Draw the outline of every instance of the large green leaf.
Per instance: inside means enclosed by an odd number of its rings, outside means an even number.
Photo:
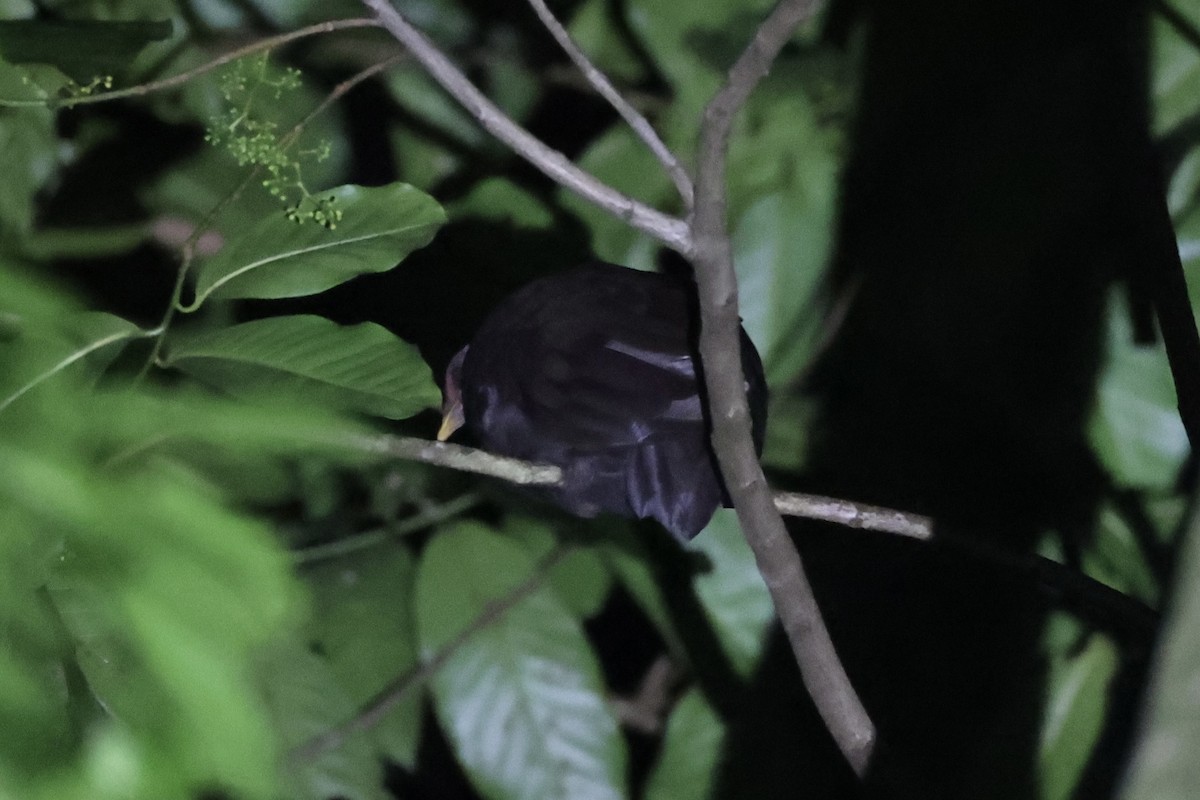
[[[313,737],[322,735],[354,715],[356,707],[326,662],[297,642],[287,642],[276,646],[265,658],[261,670],[261,683],[276,727],[286,747],[301,746]],[[383,789],[382,763],[376,758],[367,735],[360,732],[349,735],[338,747],[326,751],[314,758],[301,761],[290,759],[283,761],[284,779],[291,790],[287,796],[296,800],[324,800],[335,797],[351,800],[386,800],[389,796]]]
[[[667,209],[674,198],[674,190],[668,176],[646,147],[624,126],[618,126],[595,139],[580,159],[579,166],[606,183],[651,206]],[[562,203],[586,222],[592,232],[592,248],[599,258],[639,269],[654,269],[656,247],[649,237],[563,188],[559,193]]]
[[[701,692],[693,688],[680,699],[670,716],[659,759],[649,778],[645,794],[646,800],[706,800],[710,795],[715,772],[721,762],[720,748],[724,735],[724,728],[719,717],[707,703]]]
[[[1096,404],[1089,427],[1089,438],[1103,464],[1121,485],[1164,489],[1173,485],[1188,451],[1188,442],[1179,416],[1171,371],[1161,344],[1151,348],[1134,344],[1127,310],[1122,303],[1114,302],[1109,311],[1109,350],[1108,361],[1101,376]]]
[[[1064,800],[1070,797],[1088,759],[1104,721],[1107,704],[1107,688],[1117,666],[1117,650],[1110,640],[1096,634],[1079,653],[1057,659],[1053,662],[1049,681],[1046,714],[1043,724],[1040,758],[1041,797],[1045,800]]]
[[[612,582],[611,575],[594,549],[578,546],[565,559],[550,571],[549,582],[562,599],[582,620],[591,617],[599,611],[608,595]],[[519,542],[537,558],[545,557],[556,547],[557,541],[552,528],[532,518],[512,517],[506,521],[503,533]]]
[[[168,38],[172,31],[171,21],[11,20],[0,22],[0,57],[13,64],[30,63],[51,64],[81,84],[86,84],[95,78],[121,73],[141,50],[150,43]]]
[[[417,616],[423,653],[430,658],[489,610],[498,616],[485,627],[471,635],[435,675],[432,686],[437,714],[467,773],[480,792],[490,799],[555,800],[574,798],[594,800],[625,797],[626,754],[614,715],[605,702],[599,667],[576,618],[549,586],[539,587],[511,607],[497,612],[494,605],[532,576],[535,564],[522,548],[481,525],[466,523],[448,527],[437,534],[424,554],[417,578]]]
[[[397,419],[409,417],[423,409],[438,406],[440,396],[429,369],[415,348],[372,322],[343,327],[319,316],[301,315],[257,320],[187,338],[171,346],[167,363],[238,395],[270,394],[313,400],[332,406]]]
[[[70,316],[64,319],[57,329],[45,328],[25,330],[18,329],[18,335],[8,341],[0,341],[0,354],[21,366],[0,375],[0,412],[37,386],[76,364],[90,359],[98,371],[110,362],[101,355],[108,348],[110,357],[116,355],[114,345],[145,335],[136,325],[116,316],[99,312],[90,312]],[[14,350],[23,351],[18,362]],[[16,318],[19,327],[19,313]]]
[[[1167,133],[1200,110],[1197,100],[1200,89],[1200,55],[1193,44],[1185,39],[1165,20],[1157,17],[1152,24],[1153,47],[1152,92],[1154,99],[1154,126],[1158,134]],[[1192,25],[1200,24],[1200,14],[1194,3],[1172,3],[1174,10],[1190,20]]]
[[[414,564],[406,549],[389,541],[381,545],[306,568],[303,574],[314,593],[314,615],[311,632],[341,688],[356,708],[362,706],[389,682],[412,667],[417,661],[416,640],[411,604]],[[409,768],[414,768],[421,716],[421,695],[413,692],[372,728],[371,735],[383,754]]]
[[[758,570],[754,556],[743,536],[734,511],[730,509],[719,509],[709,524],[689,546],[707,554],[713,568],[696,579],[696,592],[709,615],[731,661],[740,674],[747,676],[751,673],[761,653],[767,626],[774,616],[774,608],[766,586]]]
[[[237,298],[287,298],[318,293],[357,276],[389,270],[410,253],[428,243],[446,218],[440,204],[424,193],[406,184],[395,183],[380,187],[342,186],[321,194],[334,200],[334,207],[344,215],[333,231],[315,224],[290,222],[282,211],[260,220],[241,236],[202,264],[197,275],[194,308],[210,297]]]
[[[4,175],[4,191],[0,193],[0,233],[13,232],[24,234],[31,228],[34,213],[33,198],[58,169],[61,156],[54,135],[54,116],[49,110],[38,108],[25,108],[10,110],[0,109],[0,174]],[[0,85],[6,71],[16,69],[0,62]],[[0,86],[0,99],[13,96]]]

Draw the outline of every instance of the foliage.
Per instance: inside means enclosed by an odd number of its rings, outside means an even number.
[[[622,524],[602,521],[586,532],[503,491],[487,495],[485,513],[446,521],[439,508],[467,509],[465,478],[431,468],[386,462],[360,445],[387,430],[430,436],[439,392],[407,320],[346,318],[331,297],[356,286],[437,326],[453,313],[421,290],[457,278],[465,258],[472,281],[561,259],[556,232],[605,259],[650,269],[657,250],[643,235],[509,164],[503,151],[406,61],[372,83],[366,112],[344,97],[312,118],[323,91],[396,53],[379,31],[338,30],[289,49],[257,54],[163,92],[92,105],[106,93],[200,66],[254,35],[363,11],[357,3],[120,0],[39,3],[62,20],[36,19],[32,3],[0,3],[0,207],[0,719],[0,798],[184,798],[217,791],[237,797],[388,798],[387,777],[421,781],[426,751],[448,745],[474,791],[484,798],[711,797],[727,723],[696,679],[702,659],[726,659],[740,680],[759,666],[771,605],[732,514],[722,512],[682,557],[703,563],[693,591],[717,652],[698,652],[649,547]],[[812,321],[833,242],[837,194],[859,68],[856,48],[834,49],[802,31],[740,119],[730,154],[730,217],[746,327],[761,349],[772,387],[788,387],[804,373],[825,333]],[[597,177],[657,207],[679,212],[670,182],[631,134],[588,104],[527,19],[438,0],[397,4],[461,62],[507,112],[544,133]],[[584,0],[563,14],[582,46],[631,94],[688,162],[698,113],[769,3]],[[1187,451],[1163,351],[1132,346],[1125,307],[1113,299],[1109,354],[1089,431],[1093,450],[1115,483],[1141,503],[1160,546],[1173,547],[1183,497],[1174,489]],[[1098,734],[1117,657],[1111,640],[1058,617],[1044,639],[1051,674],[1042,744],[1043,798],[1069,797]],[[624,730],[612,699],[634,695],[642,664],[606,626],[620,602],[632,607],[616,627],[654,641],[688,676],[670,692],[651,751]],[[1109,506],[1082,561],[1091,575],[1154,604],[1166,593],[1125,517]],[[1196,670],[1194,601],[1178,600],[1150,735],[1171,738],[1185,754],[1198,746],[1194,719],[1170,711]],[[1195,120],[1200,56],[1167,25],[1155,23],[1157,128],[1167,138]],[[798,392],[775,393],[766,464],[783,473],[802,467],[810,408]],[[1200,149],[1181,157],[1170,190],[1185,257],[1200,223]],[[1144,758],[1129,796],[1182,797],[1190,779]],[[580,134],[545,124],[545,116],[564,98],[601,121]],[[396,696],[366,731],[339,728],[387,692]],[[1197,585],[1195,546],[1181,564],[1180,586]],[[403,278],[432,262],[436,280]],[[478,229],[509,238],[478,241]]]

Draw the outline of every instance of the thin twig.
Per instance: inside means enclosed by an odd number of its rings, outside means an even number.
[[[651,152],[660,163],[673,181],[687,211],[691,212],[694,196],[694,190],[691,177],[675,155],[662,140],[646,118],[627,101],[600,70],[592,63],[547,6],[544,0],[528,0],[538,17],[595,91],[607,101]]]
[[[726,218],[725,176],[728,142],[733,119],[797,26],[815,13],[816,0],[783,0],[770,14],[731,69],[726,82],[705,108],[698,151],[695,209],[692,224],[696,278],[700,296],[701,318],[700,349],[713,422],[713,444],[731,497],[801,671],[802,679],[834,740],[856,774],[864,776],[875,744],[875,729],[842,666],[822,618],[800,558],[777,511],[752,444],[750,418],[743,385],[738,328],[737,288]]]
[[[928,517],[903,511],[853,502],[830,497],[792,492],[774,492],[773,503],[779,514],[829,522],[852,528],[890,533],[924,541],[933,539],[933,521]]]
[[[489,604],[485,610],[434,655],[394,679],[364,704],[356,715],[339,725],[308,740],[289,751],[287,759],[291,765],[298,765],[312,760],[329,751],[338,749],[353,735],[370,729],[379,723],[406,696],[434,675],[459,649],[476,635],[497,622],[509,611],[540,588],[551,570],[574,550],[572,546],[559,546],[539,561],[530,576],[506,595]]]
[[[300,566],[325,560],[338,558],[367,549],[443,522],[464,513],[481,502],[480,495],[468,493],[441,504],[433,504],[408,518],[382,527],[348,536],[334,541],[300,549],[293,554],[293,561]]]
[[[349,443],[357,450],[378,455],[420,462],[498,478],[517,485],[536,486],[554,486],[562,482],[562,470],[554,465],[533,463],[497,455],[480,450],[450,443],[407,437],[382,435],[360,438]]]
[[[657,736],[662,734],[672,697],[672,691],[681,677],[681,672],[667,655],[660,655],[648,668],[635,693],[629,696],[613,695],[609,699],[619,722],[628,729],[645,735]]]
[[[557,183],[685,256],[691,253],[691,240],[688,227],[684,221],[662,213],[610,187],[578,167],[561,153],[549,147],[516,123],[487,98],[437,47],[407,21],[385,0],[362,0],[363,4],[374,12],[381,23],[422,65],[430,76],[448,93],[486,130]]]
[[[144,96],[151,93],[180,86],[192,79],[246,56],[271,49],[308,36],[342,30],[367,27],[378,27],[379,23],[373,18],[350,18],[323,22],[282,34],[260,40],[228,52],[191,70],[163,79],[122,89],[69,98],[50,102],[55,107],[69,108],[77,106],[105,102],[123,98]]]

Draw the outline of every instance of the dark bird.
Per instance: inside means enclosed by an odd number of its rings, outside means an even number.
[[[535,492],[581,518],[607,512],[627,517],[654,518],[682,541],[694,537],[728,499],[710,443],[710,422],[706,399],[697,375],[699,317],[694,285],[685,279],[595,262],[535,281],[510,296],[492,311],[470,343],[456,354],[446,370],[441,441],[464,425],[484,449],[502,455],[561,467],[563,484]],[[743,329],[740,346],[757,450],[761,453],[765,427],[767,391],[760,357]]]

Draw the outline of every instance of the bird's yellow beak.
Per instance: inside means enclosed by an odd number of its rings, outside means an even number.
[[[449,437],[463,425],[465,420],[464,414],[461,403],[451,403],[445,408],[441,426],[437,434],[437,441],[442,442],[447,441]]]

